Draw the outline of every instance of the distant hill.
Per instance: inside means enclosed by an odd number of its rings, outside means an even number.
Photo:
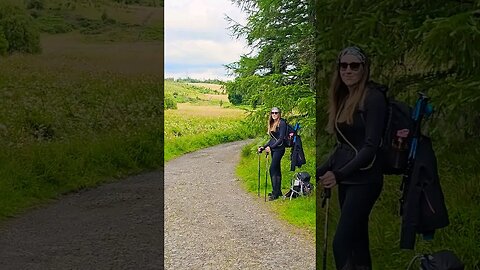
[[[67,1],[55,0],[27,0],[26,7],[39,26],[40,31],[44,33],[55,34],[74,32],[78,32],[88,40],[113,42],[118,41],[159,41],[163,40],[163,1],[155,0],[100,0],[96,1],[86,0],[71,0]]]

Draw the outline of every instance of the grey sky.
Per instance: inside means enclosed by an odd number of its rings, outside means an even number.
[[[236,40],[231,37],[228,28],[228,23],[225,19],[226,14],[235,20],[244,23],[245,21],[245,15],[240,10],[228,0],[171,0],[165,2],[165,77],[183,78],[187,77],[198,79],[220,79],[225,80],[234,78],[226,76],[226,70],[222,65],[239,60],[241,54],[248,52],[244,40]]]

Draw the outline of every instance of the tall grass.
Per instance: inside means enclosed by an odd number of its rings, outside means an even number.
[[[245,122],[243,120],[244,112],[237,109],[227,109],[211,106],[198,106],[179,104],[178,110],[167,110],[165,113],[165,149],[165,161],[168,161],[185,153],[194,151],[199,149],[218,144],[245,139],[251,137],[252,133]]]
[[[293,225],[304,229],[311,234],[312,238],[315,233],[316,219],[316,200],[313,194],[310,196],[297,198],[290,200],[284,200],[280,199],[272,202],[268,202],[272,209],[280,218]],[[265,154],[257,155],[256,151],[259,145],[263,145],[266,138],[258,139],[253,143],[246,146],[242,151],[242,157],[237,169],[237,173],[242,180],[246,189],[252,194],[257,194],[258,188],[258,160],[260,157],[260,196],[262,200],[264,195],[265,175],[267,168]],[[281,162],[282,170],[282,193],[285,194],[290,188],[290,181],[293,177],[294,173],[302,171],[308,172],[311,176],[311,184],[315,183],[314,177],[315,173],[315,147],[313,141],[309,140],[304,140],[303,145],[307,163],[300,168],[297,168],[295,172],[290,172],[290,155],[291,151],[288,147]],[[267,193],[271,192],[271,186],[270,177],[268,174]]]
[[[56,197],[57,195],[87,187],[91,187],[113,178],[161,167],[163,163],[163,114],[161,88],[161,82],[155,76],[131,76],[102,72],[83,72],[65,67],[54,70],[46,69],[34,64],[44,56],[13,56],[2,60],[0,67],[0,145],[3,149],[0,153],[0,219],[14,215],[29,207]]]

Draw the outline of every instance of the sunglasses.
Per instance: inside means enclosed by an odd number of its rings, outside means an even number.
[[[343,62],[339,63],[339,66],[341,70],[346,70],[349,65],[351,67],[349,68],[353,71],[355,71],[359,70],[360,66],[364,63],[356,62],[349,63],[348,63]]]
[[[280,112],[271,112],[271,114],[278,114]]]

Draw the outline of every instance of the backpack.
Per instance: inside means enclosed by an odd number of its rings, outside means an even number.
[[[286,133],[283,140],[284,140],[283,143],[287,148],[291,148],[294,146],[295,142],[295,137],[299,135],[297,133],[300,126],[298,123],[293,127],[289,124],[286,122],[286,127],[287,125],[286,132]]]
[[[465,265],[458,258],[452,251],[446,250],[441,251],[431,254],[426,254],[415,256],[410,262],[407,270],[411,269],[415,261],[420,260],[420,269],[423,270],[464,270]]]
[[[387,110],[385,120],[385,126],[379,150],[379,154],[383,162],[382,167],[383,174],[389,175],[393,174],[400,175],[404,173],[407,165],[413,133],[415,123],[412,117],[413,108],[406,103],[396,100],[391,97],[387,97],[388,88],[385,86],[373,83],[372,85],[384,94],[387,102]]]
[[[296,173],[291,181],[291,187],[289,191],[284,195],[284,199],[285,198],[289,197],[290,199],[311,194],[313,187],[310,183],[310,181],[311,177],[309,173],[305,172],[298,172],[300,173]]]
[[[370,81],[368,87],[372,89],[376,89],[384,94],[387,105],[387,109],[385,119],[385,125],[380,144],[378,150],[377,155],[368,166],[359,169],[364,170],[370,169],[376,159],[382,160],[382,171],[384,175],[392,175],[390,174],[400,175],[404,174],[407,166],[413,132],[416,123],[412,117],[413,108],[407,104],[387,96],[388,87]],[[355,148],[346,138],[339,129],[335,126],[336,130],[353,149]]]

